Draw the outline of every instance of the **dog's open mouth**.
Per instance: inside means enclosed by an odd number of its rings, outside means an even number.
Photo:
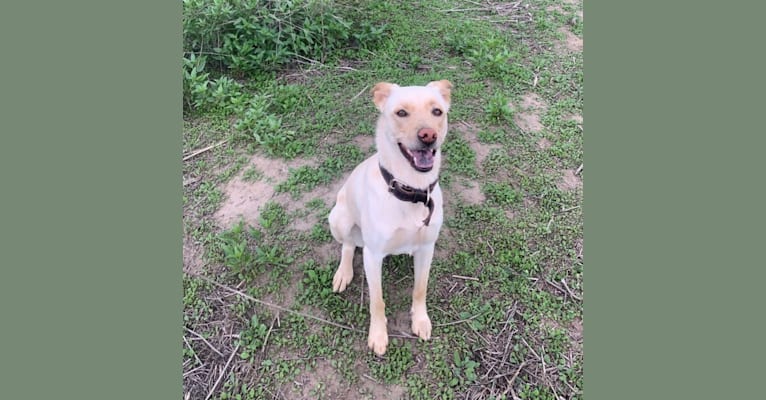
[[[422,172],[429,172],[433,167],[434,161],[434,157],[436,153],[436,149],[426,149],[412,150],[407,148],[399,142],[398,144],[399,148],[403,155],[410,163],[415,170]]]

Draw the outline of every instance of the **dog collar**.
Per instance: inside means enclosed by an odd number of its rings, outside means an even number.
[[[397,199],[414,203],[422,202],[429,210],[428,216],[423,221],[424,225],[428,227],[434,208],[434,203],[431,197],[431,193],[438,182],[438,178],[424,190],[422,189],[416,189],[403,184],[398,180],[387,170],[383,166],[379,164],[380,171],[388,187],[388,191],[394,195]]]

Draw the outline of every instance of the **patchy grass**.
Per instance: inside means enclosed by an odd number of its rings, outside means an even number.
[[[562,0],[470,3],[455,1],[393,2],[348,0],[325,3],[360,26],[359,37],[345,42],[341,49],[324,59],[299,58],[261,73],[232,73],[213,63],[205,67],[211,84],[196,75],[194,100],[204,106],[187,108],[183,122],[184,249],[195,249],[199,268],[184,267],[183,288],[184,322],[183,351],[184,395],[191,399],[313,398],[322,399],[455,398],[534,399],[582,399],[582,320],[583,230],[582,53],[567,47],[566,37],[582,37],[582,3]],[[355,278],[343,294],[332,293],[332,278],[341,253],[325,222],[339,185],[355,165],[371,154],[376,111],[367,94],[374,83],[384,80],[404,84],[421,84],[447,78],[455,84],[442,180],[446,199],[444,228],[439,239],[428,288],[429,312],[434,325],[432,341],[413,340],[408,322],[412,280],[412,257],[392,256],[384,260],[384,289],[391,340],[386,355],[379,359],[366,348],[366,331],[369,319],[360,253],[354,261]],[[220,220],[215,214],[230,195],[227,184],[236,179],[245,190],[240,207],[257,204],[257,213],[244,213],[239,224]],[[478,204],[458,195],[472,182],[484,196]],[[545,105],[526,108],[529,97]],[[540,127],[520,120],[531,115]]]

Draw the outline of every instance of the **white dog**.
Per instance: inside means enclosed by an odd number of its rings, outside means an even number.
[[[342,293],[353,278],[352,264],[355,247],[363,247],[364,269],[369,287],[370,307],[370,322],[368,345],[378,355],[384,354],[388,343],[387,325],[382,290],[382,260],[388,254],[409,254],[414,256],[414,283],[411,312],[413,333],[426,340],[430,338],[432,326],[426,307],[426,295],[428,278],[436,241],[443,222],[442,195],[438,182],[442,156],[440,150],[448,130],[447,114],[449,110],[452,84],[445,79],[422,86],[401,87],[390,83],[378,83],[372,90],[373,101],[380,112],[375,137],[377,153],[358,165],[338,193],[336,203],[328,217],[332,235],[342,246],[341,260],[333,281],[333,291]]]

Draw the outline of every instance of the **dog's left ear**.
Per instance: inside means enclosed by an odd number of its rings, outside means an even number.
[[[442,96],[449,105],[451,101],[451,90],[453,86],[451,82],[447,80],[441,80],[439,81],[434,81],[427,84],[427,87],[432,87],[437,88]]]

